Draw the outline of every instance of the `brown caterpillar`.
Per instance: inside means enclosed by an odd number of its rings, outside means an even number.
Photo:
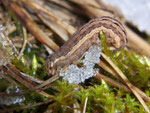
[[[101,18],[96,18],[90,21],[86,24],[82,26],[79,30],[75,32],[72,36],[60,49],[60,50],[48,57],[46,63],[46,67],[49,72],[51,72],[51,69],[56,69],[59,67],[63,67],[71,64],[76,61],[80,59],[83,54],[88,50],[90,46],[96,43],[99,36],[100,31],[102,31],[105,35],[107,39],[107,43],[116,50],[124,48],[127,42],[127,38],[125,29],[124,28],[120,22],[110,17],[99,17]]]

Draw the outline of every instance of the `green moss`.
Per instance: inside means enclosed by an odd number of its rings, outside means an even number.
[[[32,69],[31,71],[30,68],[25,64],[23,63],[25,62],[20,61],[16,56],[12,61],[11,59],[11,63],[15,65],[15,67],[21,71],[22,72],[26,73],[27,74],[31,74],[32,73]]]
[[[44,65],[45,61],[40,55],[40,53],[43,53],[40,51],[43,51],[43,48],[39,49],[31,49],[31,48],[27,46],[27,47],[21,60],[20,60],[17,58],[16,58],[12,60],[11,59],[11,63],[13,63],[16,67],[16,68],[20,70],[20,71],[33,76],[41,79],[45,79],[44,78],[46,75],[46,70]]]
[[[137,54],[133,51],[123,49],[118,51],[113,51],[115,52],[110,51],[106,43],[106,39],[104,35],[102,34],[104,33],[100,33],[100,36],[102,41],[103,51],[106,55],[110,57],[113,62],[121,69],[124,74],[125,72],[125,74],[133,84],[139,87],[143,87],[147,86],[148,88],[150,76],[150,59],[149,59],[145,56],[139,55]]]
[[[111,87],[105,83],[98,85],[91,86],[86,89],[81,86],[79,87],[78,85],[74,84],[68,84],[67,81],[61,81],[57,80],[57,81],[53,83],[53,86],[51,90],[51,98],[48,98],[53,102],[31,108],[21,110],[24,112],[28,112],[30,111],[38,113],[39,112],[43,112],[48,109],[55,113],[70,113],[74,112],[75,109],[80,111],[82,112],[85,104],[85,100],[87,97],[86,112],[87,113],[93,113],[97,111],[98,112],[109,113],[122,112],[124,113],[128,111],[131,113],[146,113],[144,109],[135,98],[134,98],[128,93],[126,93],[118,89]],[[34,104],[42,101],[47,101],[47,98],[44,97],[34,92],[32,92],[30,93],[25,95],[26,98],[25,103],[29,105],[30,104]],[[23,103],[22,103],[18,106],[22,106],[25,104]]]
[[[107,44],[107,40],[105,36],[101,30],[100,35],[100,37],[102,48],[106,55],[107,53],[108,56],[112,56],[112,53],[109,48]]]
[[[16,27],[16,31],[10,34],[9,35],[8,37],[23,36],[23,32],[22,27],[23,27],[21,23],[13,14],[13,12],[12,14],[9,10],[9,14],[14,22],[14,23]]]
[[[125,102],[126,105],[125,105],[127,109],[128,107],[129,111],[135,112],[139,111],[139,107],[138,109],[139,104],[140,103],[136,102],[134,98],[133,98],[128,94],[126,94],[126,98],[124,98]]]
[[[84,88],[80,86],[79,90],[74,90],[78,88],[77,87],[75,84],[67,84],[67,82],[66,81],[62,82],[58,81],[56,85],[55,83],[54,90],[55,88],[56,92],[53,97],[54,103],[49,106],[50,109],[54,111],[52,112],[73,112],[74,107],[74,104],[78,104],[78,107],[75,109],[82,111],[84,107],[86,97],[88,99],[87,101],[86,112],[89,113],[94,113],[95,111],[107,113],[115,113],[116,111],[119,112],[125,112],[127,108],[132,113],[133,111],[133,113],[137,112],[142,109],[143,112],[143,108],[140,108],[139,110],[139,102],[137,101],[127,93],[125,93],[120,90],[118,90],[114,91],[114,89],[108,86],[106,88],[104,84],[99,85],[91,86],[87,89],[84,89]],[[58,109],[55,109],[56,108]],[[68,108],[70,109],[67,109]]]
[[[9,85],[10,87],[10,83],[7,81],[3,79],[0,79],[0,90],[1,92],[6,90]],[[1,74],[1,73],[0,72],[0,74]]]
[[[33,55],[32,64],[32,69],[33,75],[35,75],[38,67],[38,63],[37,59],[35,55]]]
[[[73,105],[75,102],[74,96],[76,91],[75,92],[75,88],[77,88],[77,85],[75,84],[68,84],[67,81],[62,82],[58,81],[57,82],[53,88],[55,91],[55,93],[52,98],[54,101],[54,103],[50,105],[49,106],[49,110],[50,108],[53,112],[62,113],[67,113],[73,111]]]

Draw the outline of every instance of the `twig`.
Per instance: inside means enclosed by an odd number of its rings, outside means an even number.
[[[35,82],[40,84],[44,82],[44,81],[34,77],[21,72],[20,72],[22,75],[23,76],[30,81]]]

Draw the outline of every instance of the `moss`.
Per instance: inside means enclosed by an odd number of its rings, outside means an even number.
[[[88,89],[84,89],[81,85],[79,88],[81,90],[76,90],[78,87],[74,84],[67,84],[67,82],[66,81],[62,82],[58,81],[56,85],[55,83],[54,90],[55,88],[56,92],[53,97],[54,101],[55,102],[48,107],[53,110],[55,110],[52,112],[73,112],[73,111],[75,108],[73,107],[75,103],[76,104],[79,105],[76,109],[83,111],[86,97],[87,99],[86,112],[88,113],[92,113],[96,111],[100,112],[109,113],[122,112],[126,112],[127,107],[128,109],[131,113],[134,112],[134,113],[137,112],[142,109],[143,111],[143,107],[139,109],[139,102],[137,101],[127,93],[121,91],[116,89],[116,91],[114,91],[114,89],[108,86],[109,87],[105,87],[106,84],[97,85],[88,87]],[[58,109],[53,109],[56,108]],[[68,108],[70,109],[67,109]]]
[[[73,113],[73,105],[75,102],[74,96],[76,91],[75,88],[77,88],[77,85],[75,84],[68,84],[67,81],[62,82],[58,81],[57,82],[53,88],[55,91],[55,92],[52,98],[54,101],[54,103],[50,105],[49,104],[49,109],[50,109],[54,112],[67,113],[72,111]]]
[[[12,62],[16,67],[16,68],[20,70],[20,71],[25,73],[36,77],[41,79],[45,79],[44,78],[46,75],[46,70],[44,65],[45,61],[40,55],[41,51],[43,51],[43,48],[39,49],[31,49],[31,48],[27,46],[24,54],[21,60],[16,57],[15,58],[11,60],[11,64]]]
[[[145,56],[139,55],[137,54],[133,51],[123,49],[118,51],[110,51],[106,43],[106,39],[104,35],[102,34],[104,33],[100,33],[100,35],[102,42],[103,50],[105,54],[111,58],[111,59],[122,71],[134,85],[139,87],[143,87],[147,86],[148,88],[150,76],[150,59],[149,59]]]
[[[14,23],[16,27],[16,28],[15,32],[14,32],[10,34],[9,35],[8,37],[23,36],[23,30],[22,29],[23,27],[20,21],[18,21],[18,19],[12,14],[14,13],[9,12],[9,14],[14,22]]]

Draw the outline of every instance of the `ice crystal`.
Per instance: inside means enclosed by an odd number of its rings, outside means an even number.
[[[21,95],[22,96],[0,96],[0,104],[5,105],[9,105],[19,103],[25,100],[25,97]],[[11,86],[6,89],[6,94],[16,93],[19,92],[19,88],[17,87],[13,87]]]
[[[94,46],[91,46],[87,52],[86,52],[84,57],[82,61],[83,63],[83,67],[81,67],[81,68],[76,65],[72,64],[68,66],[66,70],[65,69],[61,69],[60,72],[60,76],[63,76],[63,79],[67,79],[69,83],[76,83],[78,84],[85,81],[87,79],[96,75],[99,71],[98,69],[94,69],[95,64],[99,63],[100,61],[100,59],[101,47],[97,45],[92,45]]]

